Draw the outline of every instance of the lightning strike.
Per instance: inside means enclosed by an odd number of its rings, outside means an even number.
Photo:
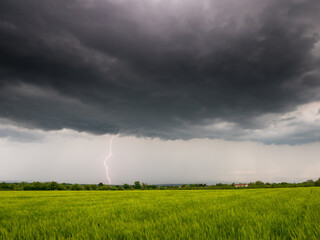
[[[115,136],[114,135],[110,138],[109,149],[109,153],[106,157],[104,161],[104,165],[106,170],[106,174],[109,185],[111,185],[111,182],[112,184],[110,177],[109,178],[108,164],[107,166],[108,159],[110,159],[112,155],[112,143]]]

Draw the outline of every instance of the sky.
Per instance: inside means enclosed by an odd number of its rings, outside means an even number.
[[[319,159],[320,137],[320,2],[316,0],[241,0],[237,1],[231,0],[96,0],[50,1],[36,0],[22,1],[0,0],[0,181],[48,181],[94,183],[107,181],[103,162],[108,154],[111,136],[115,136],[112,155],[108,162],[110,176],[114,185],[138,180],[150,183],[238,182],[261,181],[303,181],[320,177]]]

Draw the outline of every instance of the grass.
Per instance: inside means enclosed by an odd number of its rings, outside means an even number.
[[[22,191],[0,191],[0,239],[160,239],[309,239],[320,239],[320,188],[290,188],[288,189],[245,189],[233,190],[147,191],[47,191],[32,192]]]

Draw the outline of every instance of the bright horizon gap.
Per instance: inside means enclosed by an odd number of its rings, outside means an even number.
[[[145,182],[149,184],[183,184],[204,183],[208,184],[225,183],[236,183],[257,181],[270,182],[301,182],[311,179],[316,180],[319,176],[320,164],[316,156],[320,156],[320,142],[301,145],[267,145],[251,142],[235,142],[231,141],[206,139],[178,140],[168,140],[139,138],[124,136],[119,136],[113,146],[112,157],[108,163],[110,178],[114,180],[112,185],[120,185],[136,181]],[[110,139],[110,135],[96,136],[65,129],[60,131],[48,132],[38,135],[42,139],[32,142],[18,142],[8,139],[0,139],[0,167],[1,181],[24,181],[29,182],[38,181],[42,182],[51,181],[72,183],[95,184],[101,182],[105,183],[105,173],[103,162],[106,157],[105,145],[106,137]],[[9,162],[4,160],[9,158],[14,160]],[[25,162],[21,159],[30,159]],[[8,168],[11,171],[3,171]]]

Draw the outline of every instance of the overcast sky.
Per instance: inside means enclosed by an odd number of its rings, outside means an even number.
[[[90,0],[54,1],[34,0],[22,1],[0,0],[0,181],[23,180],[29,181],[92,182],[106,181],[103,162],[107,153],[110,136],[118,134],[114,139],[113,155],[108,161],[111,178],[115,184],[139,180],[151,183],[171,183],[263,180],[268,181],[300,181],[320,177],[319,163],[320,130],[320,2],[316,0],[241,0],[237,1],[229,0]]]

